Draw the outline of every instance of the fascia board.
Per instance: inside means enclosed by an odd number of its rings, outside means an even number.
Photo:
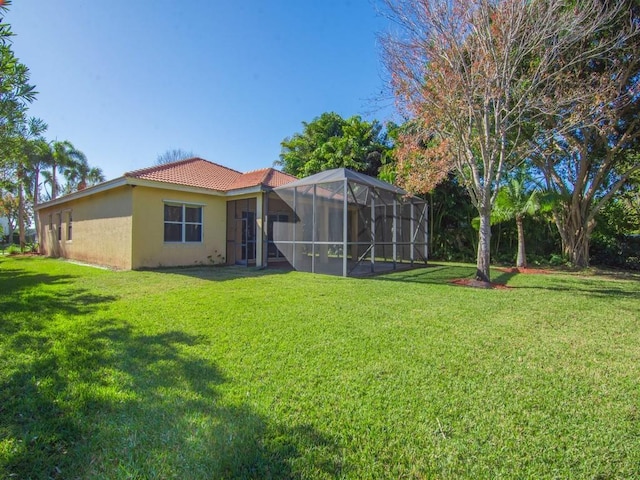
[[[127,183],[133,186],[141,186],[151,188],[155,188],[176,191],[204,194],[214,196],[224,196],[225,192],[217,190],[199,187],[194,187],[185,185],[141,179],[127,177],[128,182]]]
[[[120,187],[129,184],[127,177],[118,177],[118,178],[108,181],[99,184],[58,198],[46,202],[40,203],[36,206],[36,211],[68,202],[74,200],[86,197]]]

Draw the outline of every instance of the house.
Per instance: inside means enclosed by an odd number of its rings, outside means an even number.
[[[265,266],[269,255],[273,261],[285,260],[270,243],[266,229],[269,219],[286,218],[286,205],[274,198],[267,215],[267,196],[272,189],[297,179],[272,168],[243,173],[200,158],[192,158],[180,161],[129,172],[120,177],[39,205],[37,211],[41,253],[53,257],[62,257],[119,269],[132,269],[205,264],[237,264]]]
[[[167,164],[129,172],[120,177],[39,205],[37,211],[41,252],[47,256],[62,257],[119,269],[132,269],[214,264],[267,266],[287,262],[297,270],[346,276],[385,271],[427,260],[427,208],[424,202],[399,188],[377,179],[341,168],[299,179],[272,168],[243,173],[197,157]]]

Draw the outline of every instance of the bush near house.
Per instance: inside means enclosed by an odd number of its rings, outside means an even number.
[[[512,288],[489,290],[452,286],[450,279],[474,276],[475,267],[450,263],[361,280],[280,271],[205,267],[159,271],[114,272],[33,257],[3,257],[0,268],[0,478],[626,478],[640,476],[640,416],[638,403],[640,370],[640,277],[572,274],[524,275],[494,271],[492,277]]]

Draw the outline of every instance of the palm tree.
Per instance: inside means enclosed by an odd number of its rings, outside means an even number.
[[[59,185],[57,181],[57,173],[59,172],[64,173],[67,169],[72,168],[74,164],[86,163],[86,156],[80,151],[75,148],[71,142],[67,141],[54,141],[52,147],[53,153],[52,174],[50,179],[51,191],[51,199],[53,200],[57,197]]]
[[[66,190],[65,188],[66,193],[82,190],[88,187],[104,181],[105,178],[101,169],[97,167],[90,167],[86,159],[87,158],[79,158],[78,160],[71,163],[64,172],[67,181]]]
[[[523,268],[527,267],[525,248],[525,243],[523,221],[525,216],[532,216],[541,210],[541,191],[537,186],[531,187],[532,182],[523,174],[517,174],[508,181],[499,191],[497,195],[495,205],[491,216],[492,224],[508,221],[515,219],[517,230],[518,243],[517,250],[516,266]]]
[[[34,211],[38,204],[40,199],[40,190],[41,184],[40,180],[45,168],[51,167],[53,162],[53,152],[50,144],[44,138],[38,138],[30,141],[27,147],[28,168],[30,179],[30,194],[32,198]]]
[[[85,180],[85,188],[91,186],[104,182],[106,178],[101,168],[97,167],[91,167],[88,172]]]
[[[54,189],[53,184],[54,178],[51,170],[44,170],[40,172],[43,179],[42,185],[44,190],[43,199],[49,201],[53,199],[53,191]],[[59,182],[58,183],[56,179],[56,184],[55,189],[57,192],[61,190],[61,186]],[[50,186],[48,192],[47,190],[46,185]]]
[[[25,221],[27,214],[24,191],[26,186],[28,192],[31,192],[30,184],[31,178],[31,163],[32,145],[42,139],[42,134],[47,128],[47,124],[39,118],[32,117],[20,124],[16,127],[13,145],[15,146],[13,150],[16,170],[16,180],[18,192],[19,211],[18,216],[19,239],[21,251],[24,251],[26,242]]]
[[[40,179],[44,169],[50,167],[53,161],[52,152],[50,145],[44,138],[40,137],[28,141],[26,146],[27,166],[27,171],[25,177],[26,185],[28,189],[28,194],[31,199],[34,213],[40,201],[40,192],[41,184]],[[38,223],[36,220],[35,223],[36,238],[39,238]]]

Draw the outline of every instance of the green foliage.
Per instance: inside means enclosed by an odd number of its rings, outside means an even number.
[[[381,166],[385,163],[390,147],[381,125],[376,121],[371,122],[363,121],[358,115],[344,119],[335,112],[324,113],[309,123],[303,121],[303,131],[281,141],[282,151],[279,160],[274,163],[285,172],[299,177],[303,177],[330,169],[344,167],[377,177]]]
[[[0,477],[20,478],[635,478],[640,462],[640,426],[637,408],[637,380],[640,376],[638,333],[640,281],[579,275],[517,275],[494,271],[494,279],[515,287],[509,290],[483,290],[452,286],[450,279],[474,277],[475,269],[469,265],[444,264],[368,279],[348,279],[279,271],[206,267],[149,272],[113,272],[51,260],[30,257],[0,259],[0,406]]]
[[[508,179],[498,192],[492,213],[492,224],[519,218],[535,215],[541,209],[540,200],[540,191],[536,188],[531,188],[529,184],[532,183],[527,179],[526,174],[521,173]]]
[[[439,184],[428,196],[431,223],[430,224],[430,257],[450,261],[473,261],[475,253],[475,232],[472,227],[471,222],[476,211],[471,202],[467,190],[459,184],[454,175],[450,174],[447,180]]]
[[[34,100],[37,93],[34,86],[29,83],[30,77],[29,69],[16,57],[11,47],[11,37],[14,35],[9,24],[0,19],[0,161],[5,161],[8,157],[12,157],[13,146],[9,139],[24,120],[27,107]],[[10,2],[3,2],[0,6],[0,15],[4,15]]]
[[[640,270],[640,236],[636,235],[623,235],[618,237],[605,235],[596,232],[591,239],[590,252],[590,260],[593,265],[605,266],[633,270]]]

